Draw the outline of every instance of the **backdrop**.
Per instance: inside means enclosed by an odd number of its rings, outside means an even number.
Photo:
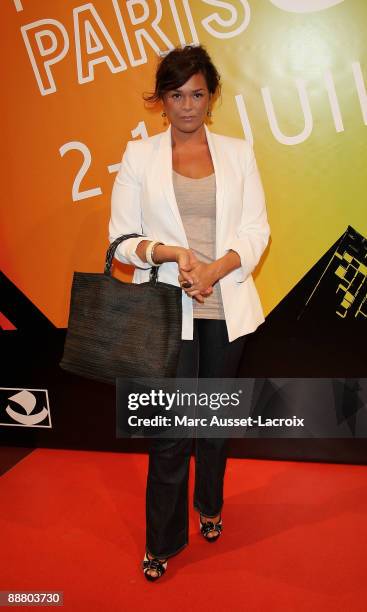
[[[144,108],[142,92],[152,90],[158,54],[180,44],[200,42],[205,44],[223,78],[223,93],[214,110],[210,130],[253,140],[267,198],[272,240],[256,282],[266,313],[270,312],[350,224],[362,234],[367,235],[367,216],[365,212],[367,95],[365,85],[367,3],[363,0],[189,0],[98,0],[83,5],[73,0],[2,0],[2,48],[4,75],[2,90],[3,143],[6,154],[2,160],[2,270],[57,327],[66,327],[73,270],[101,271],[106,247],[112,185],[127,139],[150,136],[166,128],[160,115]]]

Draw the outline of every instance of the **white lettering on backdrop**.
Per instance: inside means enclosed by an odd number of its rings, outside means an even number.
[[[73,18],[76,62],[78,83],[83,84],[95,79],[94,68],[98,63],[105,63],[113,74],[127,69],[124,53],[132,68],[147,62],[146,44],[150,46],[158,56],[175,46],[159,25],[163,16],[162,5],[170,15],[182,45],[200,42],[197,33],[188,0],[171,0],[163,5],[162,0],[129,0],[125,2],[118,0],[111,0],[125,49],[121,49],[121,38],[115,40],[92,2],[73,8]],[[54,19],[43,19],[22,26],[21,31],[41,95],[53,94],[57,89],[50,67],[63,60],[69,49],[69,40],[72,36],[61,22]],[[204,3],[221,9],[222,13],[212,12],[200,22],[205,30],[214,37],[219,39],[239,36],[247,27],[250,20],[250,8],[247,0],[239,0],[235,2],[226,2],[219,0],[200,0]],[[184,24],[189,30],[191,40],[185,40],[183,30]],[[46,38],[51,39],[52,45],[46,45]],[[136,10],[137,4],[141,9],[138,15]],[[182,9],[179,14],[178,7]]]

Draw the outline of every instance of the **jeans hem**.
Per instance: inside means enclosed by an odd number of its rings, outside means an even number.
[[[202,511],[198,506],[194,504],[194,509],[206,518],[213,518],[217,516],[219,515],[217,514],[221,514],[223,508],[223,504],[218,512],[212,515],[209,515]]]
[[[188,541],[186,541],[185,544],[184,544],[174,552],[165,554],[161,553],[156,555],[146,546],[146,551],[152,556],[163,559],[169,558],[177,554],[182,550],[188,545]]]

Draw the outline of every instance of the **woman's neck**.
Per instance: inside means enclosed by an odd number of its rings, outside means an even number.
[[[202,124],[198,129],[193,132],[182,132],[181,130],[177,130],[172,124],[171,129],[171,139],[172,147],[184,145],[188,145],[193,146],[202,145],[206,144],[207,140],[206,135],[204,124]]]

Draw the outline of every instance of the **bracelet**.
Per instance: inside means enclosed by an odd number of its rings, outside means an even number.
[[[150,265],[155,267],[161,265],[158,263],[154,262],[153,257],[154,250],[156,246],[164,243],[157,241],[151,241],[146,249],[146,259],[147,261]]]
[[[153,257],[155,249],[158,245],[162,245],[165,243],[160,242],[156,242],[153,246],[151,250],[150,256],[153,263],[153,265],[158,266],[161,264],[154,261],[154,257]]]

